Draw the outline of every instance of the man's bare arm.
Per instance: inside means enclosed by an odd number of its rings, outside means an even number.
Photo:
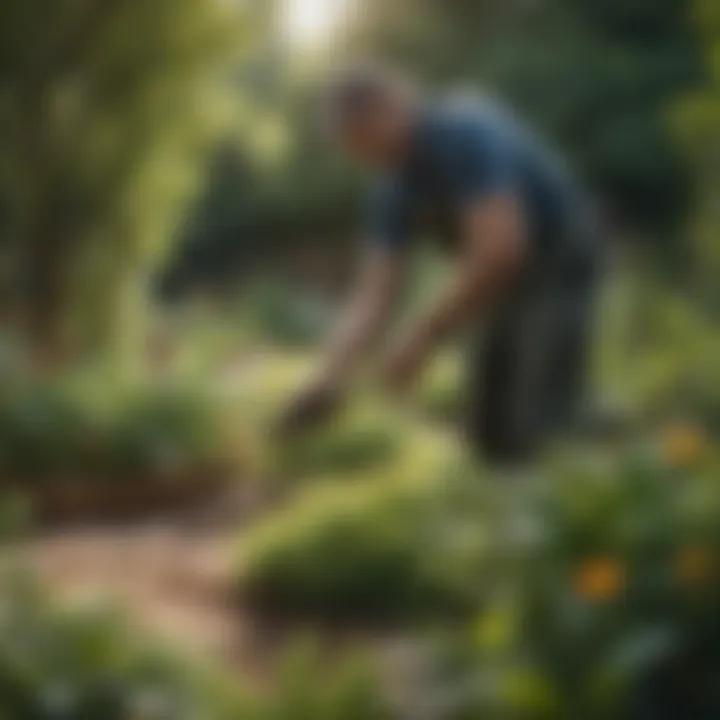
[[[449,285],[427,314],[421,318],[389,361],[388,382],[401,387],[415,376],[434,348],[467,320],[482,310],[506,289],[517,277],[527,257],[528,233],[525,213],[520,201],[512,195],[500,195],[478,203],[467,211],[464,220],[465,243],[456,271]]]
[[[288,438],[298,433],[302,433],[328,421],[342,403],[344,387],[361,358],[386,327],[397,291],[401,283],[401,259],[380,251],[372,251],[366,259],[356,288],[345,311],[341,313],[336,329],[332,334],[315,373],[306,386],[302,389],[282,415],[275,429],[279,436]]]
[[[336,326],[330,337],[318,369],[317,381],[331,385],[341,384],[347,380],[359,361],[384,331],[391,313],[398,290],[402,283],[402,259],[380,250],[371,250],[365,259],[357,285],[346,308],[341,314]]]
[[[516,277],[525,261],[527,250],[527,229],[524,211],[519,201],[512,195],[495,197],[479,204],[468,211],[464,220],[465,243],[457,272],[440,301],[426,319],[426,330],[432,342],[440,341],[503,292]]]

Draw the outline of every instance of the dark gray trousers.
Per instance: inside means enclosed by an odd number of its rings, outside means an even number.
[[[589,235],[572,245],[580,252],[563,254],[543,267],[533,266],[514,291],[491,312],[470,352],[466,426],[466,436],[475,454],[492,463],[513,463],[532,460],[546,443],[571,428],[581,409],[586,388],[590,361],[595,301],[600,272],[600,251],[597,238]]]

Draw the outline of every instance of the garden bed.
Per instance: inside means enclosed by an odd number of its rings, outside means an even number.
[[[228,467],[208,466],[175,471],[170,473],[146,473],[140,476],[121,478],[59,478],[44,480],[42,484],[24,483],[9,481],[0,482],[0,495],[18,499],[29,504],[33,517],[42,524],[63,522],[116,520],[136,518],[164,511],[172,511],[219,496],[230,486],[233,474]]]
[[[35,517],[42,522],[119,519],[172,509],[221,494],[243,461],[238,455],[237,437],[227,437],[217,412],[203,387],[176,385],[154,386],[139,384],[126,387],[108,382],[72,383],[68,378],[52,384],[26,383],[8,392],[0,403],[0,494],[28,501]]]

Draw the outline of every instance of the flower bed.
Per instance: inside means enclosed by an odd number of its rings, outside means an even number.
[[[720,595],[720,500],[717,453],[699,430],[686,426],[662,433],[659,442],[630,446],[612,456],[583,454],[551,463],[544,480],[522,491],[516,502],[494,520],[495,536],[505,549],[505,561],[497,566],[496,598],[486,604],[474,628],[460,644],[472,646],[467,674],[460,673],[458,704],[472,708],[471,717],[684,717],[688,708],[702,708],[693,717],[717,717],[720,710],[711,680],[720,665],[720,640],[717,633]]]

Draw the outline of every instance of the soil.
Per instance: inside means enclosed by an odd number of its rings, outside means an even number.
[[[43,584],[54,597],[63,602],[102,602],[120,608],[139,629],[194,656],[201,655],[240,669],[258,682],[264,682],[280,647],[286,638],[278,637],[271,626],[259,623],[245,612],[238,602],[233,577],[233,557],[244,527],[263,514],[265,501],[258,489],[246,487],[232,490],[215,499],[166,516],[159,515],[150,520],[85,525],[73,524],[44,530],[23,543],[23,553]]]

